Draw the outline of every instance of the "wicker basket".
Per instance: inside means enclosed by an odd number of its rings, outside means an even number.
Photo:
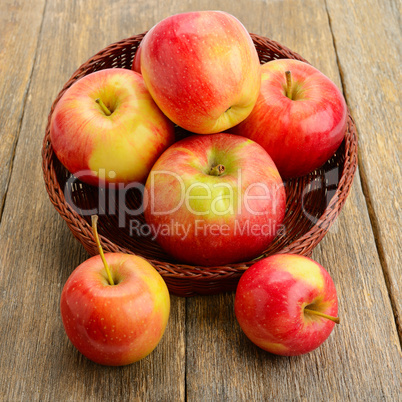
[[[344,140],[334,156],[321,168],[304,177],[290,180],[285,183],[287,195],[287,210],[284,222],[285,231],[279,234],[260,258],[276,253],[293,253],[309,256],[328,230],[340,212],[350,191],[357,164],[357,138],[354,122],[349,112],[347,129]],[[53,103],[48,119],[42,150],[44,181],[51,201],[74,235],[92,256],[98,253],[90,225],[90,216],[82,216],[76,206],[82,209],[97,208],[100,195],[108,199],[107,190],[95,188],[80,182],[69,181],[71,175],[61,164],[52,150],[49,132],[50,119],[56,104],[65,91],[78,79],[97,70],[113,67],[130,68],[135,52],[144,35],[140,34],[113,44],[99,52],[80,67],[67,82]],[[115,252],[134,253],[144,257],[155,267],[165,280],[171,293],[181,296],[191,296],[197,294],[211,294],[235,290],[240,275],[256,260],[209,268],[185,265],[173,260],[148,236],[131,236],[127,223],[120,227],[116,214],[110,214],[97,210],[99,217],[98,229],[105,252]],[[262,64],[277,58],[291,58],[305,61],[302,57],[276,42],[257,35],[251,34]],[[133,190],[126,200],[128,208],[138,207],[140,200]],[[68,185],[75,208],[67,203],[63,192]]]

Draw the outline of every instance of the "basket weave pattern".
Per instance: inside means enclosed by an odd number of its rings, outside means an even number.
[[[287,206],[283,230],[259,258],[276,253],[291,253],[309,256],[327,232],[342,208],[350,191],[357,165],[357,137],[354,122],[349,112],[347,129],[343,143],[332,158],[322,167],[303,177],[290,180],[285,183],[287,198]],[[66,202],[64,190],[68,186],[75,206],[84,209],[97,208],[100,195],[108,190],[95,188],[80,182],[70,183],[71,174],[63,167],[55,155],[51,145],[49,128],[52,114],[57,103],[66,90],[78,79],[95,71],[111,67],[130,68],[136,51],[144,35],[140,34],[113,44],[99,52],[80,67],[67,82],[52,104],[42,148],[42,165],[46,187],[51,201],[58,212],[66,222],[74,236],[79,240],[90,255],[96,255],[98,251],[92,232],[89,216],[83,216]],[[97,211],[99,218],[98,231],[105,252],[120,252],[140,255],[147,259],[158,271],[166,282],[171,293],[181,296],[191,296],[197,294],[211,294],[234,290],[241,275],[255,260],[226,266],[212,267],[200,267],[181,264],[171,258],[148,236],[138,237],[129,233],[129,215],[124,225],[119,224],[116,214],[108,214],[103,211]],[[280,58],[291,58],[305,61],[302,57],[276,42],[251,33],[261,63]],[[141,200],[133,190],[127,197],[127,208],[139,208]],[[138,219],[144,224],[143,214]],[[178,137],[183,136],[182,132],[177,130]],[[108,199],[108,194],[103,194]]]

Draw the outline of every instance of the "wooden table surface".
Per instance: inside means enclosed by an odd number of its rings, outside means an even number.
[[[195,0],[189,1],[81,0],[2,0],[0,7],[0,372],[0,399],[5,401],[156,400],[181,401],[256,400],[402,400],[401,331],[402,327],[401,190],[401,2],[397,0]],[[338,292],[341,322],[322,346],[310,354],[297,357],[278,357],[262,351],[249,342],[236,322],[233,309],[234,293],[184,299],[172,296],[171,315],[164,337],[154,353],[138,363],[118,368],[99,366],[86,359],[76,351],[65,335],[59,312],[59,300],[62,288],[71,271],[89,256],[76,240],[49,201],[42,176],[40,152],[50,105],[63,85],[80,64],[109,44],[147,30],[161,19],[175,13],[202,9],[222,9],[238,17],[249,31],[278,41],[300,54],[331,78],[342,89],[357,126],[359,138],[359,165],[350,195],[336,223],[313,253],[313,258],[326,267],[333,278]]]

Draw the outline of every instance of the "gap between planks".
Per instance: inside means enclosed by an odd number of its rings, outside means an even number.
[[[360,155],[359,155],[358,159],[359,171],[363,194],[366,202],[370,221],[374,236],[375,243],[386,285],[391,305],[399,339],[402,348],[402,324],[397,313],[397,309],[396,302],[391,292],[390,275],[388,266],[385,255],[382,239],[380,235],[378,219],[374,209],[370,192],[366,173],[362,165]]]
[[[362,190],[366,204],[369,216],[371,227],[374,237],[376,248],[386,285],[388,295],[392,309],[396,328],[401,348],[402,346],[402,324],[397,313],[396,303],[391,292],[389,268],[386,261],[384,249],[379,229],[378,219],[372,204],[372,196],[369,189],[366,172],[361,161],[361,155],[358,151],[358,167],[360,182],[361,180]],[[329,0],[324,0],[325,8],[327,14],[328,22],[337,64],[340,76],[340,80],[343,94],[348,105],[348,100],[346,94],[343,71],[339,60],[335,37],[333,32],[331,18],[328,10],[327,1]]]
[[[35,47],[35,53],[33,58],[31,70],[29,76],[24,93],[22,101],[22,108],[18,123],[17,129],[17,133],[13,144],[12,153],[8,175],[3,198],[0,205],[0,224],[1,224],[3,213],[7,198],[9,186],[11,178],[13,172],[14,162],[15,157],[21,130],[22,126],[22,122],[25,115],[25,111],[28,95],[30,88],[33,74],[36,63],[37,58],[40,39],[42,35],[43,26],[45,13],[48,1],[49,0],[45,0],[45,1],[42,13],[42,17]]]

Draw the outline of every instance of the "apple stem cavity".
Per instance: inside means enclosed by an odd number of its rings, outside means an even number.
[[[105,258],[98,234],[97,228],[98,216],[94,215],[90,218],[92,218],[92,226],[93,232],[98,249],[101,258],[105,268],[107,275],[109,283],[111,286],[115,285],[114,281],[111,274],[108,264]]]
[[[225,166],[221,164],[219,164],[217,165],[212,167],[209,173],[209,175],[216,176],[221,176],[225,171]]]
[[[322,313],[318,311],[305,308],[304,311],[306,313],[322,317],[330,320],[338,324],[340,323],[340,321],[339,317],[335,317]]]
[[[103,101],[99,98],[98,97],[95,101],[99,104],[102,110],[105,114],[106,116],[110,116],[112,114],[108,108],[106,106]]]
[[[292,78],[290,70],[285,72],[286,78],[286,96],[290,99],[292,100]]]

